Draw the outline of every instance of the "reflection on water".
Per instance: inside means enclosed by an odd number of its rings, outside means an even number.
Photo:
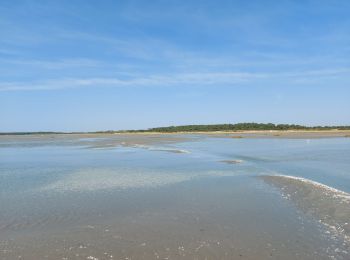
[[[338,200],[340,193],[308,181],[300,181],[310,179],[345,192],[350,192],[350,140],[345,138],[303,140],[299,139],[254,139],[210,138],[203,136],[177,136],[173,137],[153,135],[149,137],[117,136],[98,137],[64,136],[20,138],[12,137],[0,137],[0,259],[7,259],[117,259],[296,259],[348,259],[349,244],[344,235],[348,234],[349,203]],[[280,177],[282,175],[300,176],[305,179]],[[333,232],[332,227],[338,229],[343,232]],[[291,200],[285,200],[284,196],[290,196]]]

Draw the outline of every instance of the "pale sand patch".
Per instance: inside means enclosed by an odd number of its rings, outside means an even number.
[[[243,162],[243,160],[236,159],[238,160],[221,160],[220,162],[226,163],[229,164],[239,164]]]

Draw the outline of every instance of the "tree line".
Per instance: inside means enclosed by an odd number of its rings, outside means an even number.
[[[102,134],[125,133],[160,132],[166,133],[183,132],[202,132],[225,131],[230,131],[269,130],[350,130],[350,126],[305,126],[294,124],[284,124],[262,123],[238,123],[236,124],[221,124],[199,125],[188,125],[176,126],[160,127],[152,128],[141,130],[130,130],[116,131],[112,130],[91,132],[7,132],[9,133],[0,132],[0,135],[19,135],[42,134],[42,135],[49,134],[96,134],[100,133]]]
[[[136,132],[200,132],[223,131],[238,131],[261,130],[350,130],[350,126],[305,126],[294,124],[284,124],[262,123],[239,123],[235,124],[222,124],[200,125],[186,125],[178,126],[160,127],[152,128],[145,130],[136,130]]]

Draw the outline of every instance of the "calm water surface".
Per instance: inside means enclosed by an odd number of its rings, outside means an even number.
[[[207,137],[194,135],[177,142],[168,142],[165,137],[160,136],[158,141],[133,142],[133,145],[124,145],[132,136],[122,140],[112,136],[102,138],[86,137],[19,139],[0,137],[0,259],[238,259],[350,259],[347,224],[349,205],[346,197],[350,190],[350,138],[306,139],[240,139]],[[308,183],[278,181],[271,184],[258,176],[282,175],[295,176],[327,185],[327,189]],[[325,204],[328,186],[338,190],[331,190],[332,199],[343,198],[339,205],[331,201],[332,212],[328,212],[331,203]],[[323,222],[324,215],[323,206],[327,211],[327,220]],[[239,163],[225,163],[228,159]],[[302,190],[303,196],[294,195]],[[304,209],[312,208],[312,213]]]

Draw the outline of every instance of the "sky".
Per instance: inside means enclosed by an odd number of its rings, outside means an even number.
[[[135,129],[174,125],[252,122],[293,123],[307,125],[350,125],[350,0],[251,0],[151,1],[83,0],[37,1],[0,0],[0,132],[19,131],[83,131]]]

